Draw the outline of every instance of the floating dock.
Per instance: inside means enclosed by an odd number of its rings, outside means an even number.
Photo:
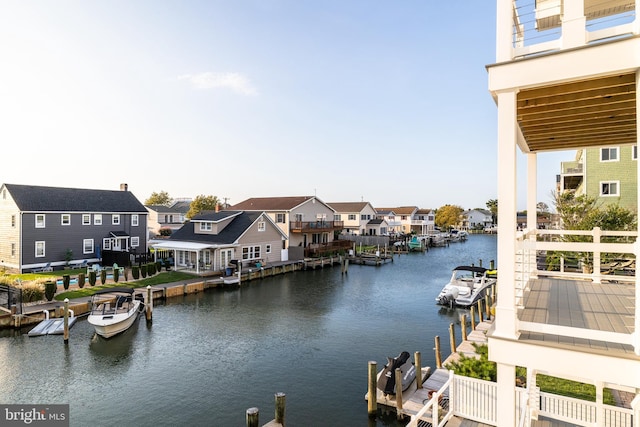
[[[54,335],[62,335],[64,332],[64,319],[60,318],[48,319],[48,318],[42,321],[28,332],[28,336],[33,337],[33,336]],[[71,328],[75,323],[77,317],[73,316],[68,318],[68,327]]]

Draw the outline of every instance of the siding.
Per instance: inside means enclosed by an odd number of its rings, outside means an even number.
[[[632,160],[632,146],[619,146],[619,160],[611,162],[600,162],[600,148],[595,148],[586,150],[585,177],[586,183],[586,192],[588,196],[595,197],[602,204],[618,203],[622,207],[635,211],[637,207],[637,160]],[[600,197],[600,181],[619,181],[619,197]]]
[[[3,236],[0,240],[0,266],[12,269],[19,269],[21,248],[19,239],[20,235],[20,226],[21,218],[20,213],[9,193],[6,191],[6,199],[0,199],[0,236]],[[13,242],[16,246],[16,251],[14,256],[11,255],[11,245]],[[11,222],[12,215],[15,215],[16,221],[15,227],[12,227]]]

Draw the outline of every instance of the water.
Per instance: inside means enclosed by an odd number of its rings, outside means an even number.
[[[350,265],[347,275],[341,275],[339,267],[292,273],[246,283],[240,289],[218,290],[173,299],[155,307],[153,323],[148,327],[143,317],[131,330],[109,340],[98,338],[86,320],[79,320],[71,330],[70,342],[66,347],[61,336],[30,337],[6,331],[0,341],[0,403],[46,404],[69,403],[71,426],[135,425],[140,426],[244,426],[246,409],[259,407],[261,426],[274,418],[274,393],[286,392],[286,423],[291,426],[399,426],[394,414],[382,415],[372,421],[368,419],[366,401],[368,361],[375,360],[381,370],[388,356],[395,356],[402,351],[421,351],[423,366],[435,366],[434,336],[441,335],[443,357],[448,355],[448,325],[453,322],[459,324],[460,311],[438,307],[433,300],[447,281],[455,265],[483,262],[486,267],[496,256],[496,236],[472,235],[467,242],[419,253],[396,256],[393,262],[380,267]]]

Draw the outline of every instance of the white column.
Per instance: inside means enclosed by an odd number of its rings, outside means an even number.
[[[640,355],[640,285],[640,269],[636,268],[635,305],[635,317],[633,339],[634,350],[636,355]],[[640,122],[640,98],[639,94],[640,86],[640,69],[636,73],[636,131]],[[640,255],[640,240],[637,239],[634,246],[636,259],[639,259]],[[637,212],[640,212],[640,185],[637,185]],[[640,149],[640,132],[636,132],[637,134],[636,146]],[[637,167],[637,177],[640,178],[640,160],[636,161]],[[638,224],[638,233],[640,237],[640,221]],[[636,20],[639,19],[636,13]],[[636,1],[636,6],[638,5],[638,1]],[[637,8],[635,12],[639,12]]]
[[[494,336],[516,339],[515,281],[516,223],[516,195],[517,181],[516,168],[516,140],[517,134],[516,99],[516,91],[498,93],[498,169],[497,173],[498,183],[498,206],[497,267],[499,271],[496,312]]]
[[[527,228],[530,233],[528,239],[531,243],[532,248],[525,250],[525,253],[528,257],[527,261],[529,265],[528,267],[526,280],[527,279],[536,274],[537,266],[537,259],[535,247],[536,236],[535,231],[537,228],[537,153],[527,153],[527,202]]]
[[[498,363],[497,366],[497,400],[499,403],[499,407],[497,413],[497,426],[517,426],[516,411],[515,373],[515,366]]]
[[[596,425],[604,427],[605,425],[605,413],[603,399],[603,383],[599,381],[595,383],[596,393]]]
[[[498,63],[512,60],[513,45],[512,46],[513,10],[513,0],[497,0],[496,31],[496,62]]]
[[[584,15],[584,1],[576,0],[571,1],[564,1],[563,4],[562,27],[562,49],[574,48],[586,45],[587,36],[586,29],[586,18]]]

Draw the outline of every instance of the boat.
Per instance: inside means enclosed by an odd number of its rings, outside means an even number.
[[[141,295],[134,295],[134,289],[130,288],[108,288],[97,291],[92,297],[91,302],[91,311],[88,317],[88,322],[93,325],[97,334],[105,338],[109,338],[122,332],[131,327],[144,307]]]
[[[419,251],[423,250],[423,240],[419,238],[420,237],[414,235],[409,241],[408,243],[408,247],[410,251]]]
[[[403,351],[396,358],[387,357],[388,362],[380,372],[378,376],[377,384],[377,388],[387,395],[396,395],[396,383],[395,370],[399,368],[402,375],[402,390],[404,391],[409,387],[416,377],[416,370],[415,365],[411,362],[409,352]]]
[[[496,283],[496,272],[482,267],[472,266],[459,266],[453,269],[452,275],[450,280],[444,287],[435,299],[438,304],[451,307],[455,306],[468,307],[474,304],[480,299],[484,297],[490,286]]]

